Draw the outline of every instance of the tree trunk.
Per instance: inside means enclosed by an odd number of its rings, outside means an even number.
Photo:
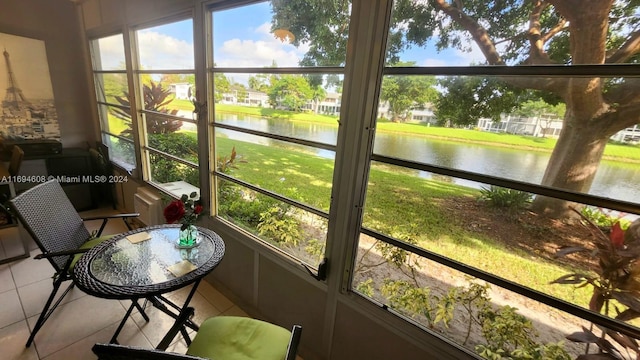
[[[616,111],[611,109],[603,97],[603,80],[597,77],[591,78],[569,78],[564,89],[558,93],[565,101],[567,108],[561,132],[550,159],[541,183],[546,186],[583,193],[587,193],[591,187],[608,140],[612,133],[607,130],[607,123],[618,117]],[[605,62],[608,17],[612,1],[598,1],[583,7],[572,0],[551,1],[558,11],[569,20],[571,53],[573,64],[601,64]],[[541,196],[537,196],[533,204],[533,210],[557,218],[569,218],[575,216],[570,207],[580,206],[572,202]],[[609,113],[608,121],[603,120],[603,115]]]
[[[604,132],[589,119],[581,119],[576,117],[572,111],[567,110],[564,121],[564,125],[550,159],[541,183],[542,185],[571,191],[588,193],[595,176],[610,134]],[[571,207],[577,207],[577,203],[537,195],[532,207],[535,212],[558,218],[568,218],[577,215],[571,211]]]

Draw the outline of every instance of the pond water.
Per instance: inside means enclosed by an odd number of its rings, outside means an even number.
[[[541,180],[550,157],[549,153],[520,150],[438,140],[417,136],[393,134],[377,132],[373,150],[376,154],[416,161],[428,164],[469,171],[538,184]],[[335,145],[337,137],[337,127],[299,122],[291,122],[234,114],[218,114],[216,121],[227,124],[297,138]],[[594,195],[640,203],[640,165],[606,161],[602,161],[599,167],[590,191]],[[219,133],[232,139],[270,145],[273,140],[218,128]],[[484,185],[453,177],[452,183],[478,188]],[[317,148],[317,155],[328,158],[334,158],[334,152]],[[420,172],[421,177],[429,178],[432,174]]]

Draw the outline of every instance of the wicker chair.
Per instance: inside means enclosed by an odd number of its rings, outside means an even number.
[[[109,219],[122,219],[130,230],[132,229],[125,219],[138,216],[138,214],[121,214],[104,217],[81,218],[73,206],[60,185],[56,180],[51,180],[32,187],[10,200],[9,204],[12,211],[27,230],[42,252],[34,259],[48,259],[55,271],[53,278],[53,289],[28,339],[26,346],[30,346],[36,334],[66,295],[74,286],[73,281],[52,306],[53,301],[61,285],[65,281],[70,280],[74,265],[79,259],[82,253],[109,237],[101,235]],[[83,221],[102,220],[100,228],[94,235],[90,234]],[[148,319],[140,307],[136,305],[146,319]]]
[[[193,315],[193,308],[188,308],[179,318],[160,343],[156,349],[147,349],[111,344],[95,344],[92,350],[97,355],[99,360],[145,360],[149,359],[166,360],[200,360],[204,359],[227,360],[231,359],[254,360],[295,360],[302,330],[301,326],[295,325],[291,331],[276,325],[259,320],[244,317],[224,316],[211,317],[203,322],[195,337],[189,346],[186,354],[181,354],[164,351],[173,340],[183,322]]]

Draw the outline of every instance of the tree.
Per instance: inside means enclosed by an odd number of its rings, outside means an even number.
[[[268,92],[270,104],[274,107],[282,106],[290,110],[296,111],[300,111],[307,102],[313,98],[313,91],[308,82],[303,76],[286,74],[281,76],[272,86]]]
[[[246,102],[247,98],[248,98],[248,94],[244,85],[240,84],[235,84],[239,86],[236,88],[238,101],[242,103]]]
[[[494,78],[476,77],[447,77],[439,80],[438,85],[444,90],[437,95],[435,115],[441,126],[460,125],[475,125],[480,118],[490,118],[498,122],[501,114],[513,111],[523,100],[519,92],[511,90],[502,82]]]
[[[277,78],[277,75],[261,74],[257,74],[257,75],[249,77],[248,82],[249,88],[258,91],[266,93],[268,92],[270,87]]]
[[[318,108],[319,102],[320,102],[326,98],[326,91],[322,86],[318,85],[316,85],[312,90],[312,98],[314,105],[314,109],[313,109],[315,113],[318,113]]]
[[[400,76],[385,77],[382,82],[380,100],[385,101],[389,104],[389,109],[393,122],[405,121],[409,115],[409,110],[423,108],[428,103],[433,102],[437,96],[437,92],[433,86],[436,82],[435,78],[431,77],[399,75]],[[401,63],[396,63],[396,66],[415,66],[414,62]]]
[[[220,73],[214,73],[214,102],[219,103],[223,98],[224,94],[230,91],[231,84],[228,78],[224,74]]]
[[[543,100],[528,100],[520,105],[520,106],[514,113],[520,116],[538,116],[546,114],[550,114],[559,117],[563,117],[566,110],[564,104],[560,104],[552,105],[547,103]]]
[[[254,76],[249,76],[248,82],[249,88],[261,92],[268,93],[270,89],[275,83],[279,78],[279,76],[275,74],[267,74],[261,73],[263,74],[258,74]],[[277,63],[274,61],[272,61],[272,64],[267,67],[273,68],[277,68]]]
[[[490,2],[475,0],[434,0],[426,1],[396,0],[388,46],[388,58],[391,63],[398,60],[401,50],[412,44],[422,46],[432,40],[437,49],[453,48],[468,51],[472,42],[479,47],[488,65],[615,64],[628,62],[637,63],[640,51],[640,32],[637,14],[640,4],[639,0],[601,0],[585,2],[580,0],[505,0]],[[512,77],[499,79],[512,88],[540,91],[544,96],[559,98],[566,106],[563,127],[542,180],[542,185],[580,192],[588,192],[609,139],[615,133],[640,122],[640,92],[633,78],[588,77]],[[339,53],[344,58],[346,44],[340,31],[333,35],[327,35],[328,29],[343,29],[336,21],[345,20],[341,11],[337,17],[319,3],[337,3],[318,0],[301,2],[272,1],[274,16],[272,27],[286,22],[297,42],[311,42],[310,50],[301,62],[321,64],[323,58],[336,58]],[[538,196],[533,209],[558,217],[572,216],[569,202]],[[302,17],[288,16],[297,11],[305,11]]]

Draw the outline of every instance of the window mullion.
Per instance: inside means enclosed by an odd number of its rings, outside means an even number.
[[[137,52],[137,42],[134,30],[126,26],[123,32],[125,52],[125,58],[127,73],[127,78],[129,93],[129,101],[131,116],[133,136],[136,164],[136,171],[133,175],[140,179],[148,178],[141,169],[145,169],[143,158],[141,150],[143,143],[140,124],[140,115],[137,110],[144,107],[140,105],[141,100],[138,82],[135,72],[139,67]]]
[[[351,22],[349,26],[349,43],[345,71],[345,76],[333,182],[332,200],[330,210],[327,249],[331,270],[328,275],[328,294],[326,320],[329,325],[334,322],[338,294],[347,290],[351,281],[356,249],[358,241],[369,168],[369,160],[373,144],[374,128],[380,86],[385,55],[386,42],[392,5],[392,0],[354,0],[352,4]],[[325,326],[327,330],[323,339],[326,346],[330,347],[332,326]]]

